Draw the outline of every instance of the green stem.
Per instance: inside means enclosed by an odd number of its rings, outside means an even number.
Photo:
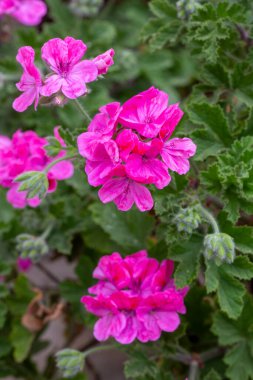
[[[86,119],[88,119],[89,123],[91,120],[91,118],[87,112],[81,104],[78,99],[74,99],[74,101],[77,107]]]
[[[40,238],[44,240],[48,237],[52,230],[53,226],[53,224],[50,224],[46,229],[40,236]]]
[[[214,233],[218,233],[220,232],[219,227],[215,219],[211,213],[201,205],[199,203],[198,207],[204,218],[209,222],[212,227],[214,231]]]
[[[113,347],[109,345],[105,345],[103,346],[94,347],[90,349],[89,349],[82,354],[84,354],[84,358],[85,357],[96,352],[99,352],[100,351],[113,349],[115,347]]]
[[[79,156],[79,155],[75,153],[75,155],[73,152],[72,154],[68,154],[53,161],[44,169],[44,172],[45,174],[49,172],[50,169],[58,163],[63,161],[72,159],[80,157]]]
[[[199,365],[197,361],[195,360],[193,360],[190,365],[189,373],[188,378],[188,380],[196,380],[198,379]]]

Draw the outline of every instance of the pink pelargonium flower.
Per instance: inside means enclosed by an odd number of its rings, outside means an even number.
[[[111,337],[115,338],[120,344],[130,344],[136,339],[144,343],[150,341],[154,341],[160,338],[162,331],[169,332],[175,331],[180,326],[180,321],[179,314],[184,314],[186,311],[184,303],[184,298],[189,288],[177,289],[171,276],[172,276],[174,265],[171,260],[165,260],[160,264],[155,258],[148,258],[146,251],[140,251],[124,258],[118,253],[102,257],[93,273],[93,277],[98,279],[98,283],[89,289],[89,293],[95,296],[83,296],[81,301],[84,305],[86,310],[94,314],[99,318],[94,327],[94,335],[98,341],[103,341]]]
[[[38,105],[39,99],[40,89],[42,85],[42,80],[41,75],[38,69],[34,63],[35,53],[31,46],[26,46],[19,49],[16,59],[22,66],[24,71],[19,82],[16,85],[18,89],[24,93],[17,98],[13,101],[13,107],[16,111],[21,112],[25,111],[30,105],[34,103],[34,107],[36,110]]]
[[[41,23],[42,19],[46,15],[47,11],[47,7],[44,1],[40,0],[0,0],[0,14],[9,14],[18,21],[23,24],[29,26],[35,26]]]
[[[40,137],[33,131],[25,131],[27,132],[16,131],[11,139],[4,136],[0,136],[0,185],[9,189],[7,193],[7,200],[16,208],[23,208],[27,205],[33,207],[37,207],[42,201],[37,197],[30,199],[26,199],[26,191],[18,192],[19,185],[15,182],[15,178],[22,173],[33,170],[38,171],[42,171],[50,163],[58,158],[63,157],[67,153],[64,151],[60,152],[58,156],[53,159],[46,154],[45,145],[48,144],[46,139]],[[49,170],[48,175],[49,187],[48,192],[54,192],[57,187],[57,181],[68,179],[73,175],[74,169],[72,162],[64,160],[55,165]],[[58,128],[55,128],[55,136],[64,147],[65,143],[59,135]]]
[[[86,45],[81,40],[77,40],[71,37],[66,37],[64,40],[57,38],[52,39],[45,43],[42,48],[42,58],[54,73],[50,74],[45,81],[44,85],[41,89],[41,94],[44,96],[50,96],[60,91],[68,98],[74,99],[85,94],[87,91],[86,83],[93,81],[98,77],[98,70],[94,62],[90,60],[81,60],[87,49]]]
[[[171,179],[168,169],[175,171],[179,174],[184,174],[190,169],[189,158],[195,154],[196,146],[189,138],[170,138],[181,118],[183,113],[177,104],[167,106],[168,96],[163,92],[152,87],[131,99],[121,106],[117,103],[112,103],[100,108],[100,112],[93,119],[88,127],[88,131],[81,134],[77,141],[79,152],[86,160],[85,171],[88,177],[88,182],[93,186],[102,186],[98,194],[103,203],[114,202],[119,210],[127,212],[135,203],[141,212],[149,210],[153,207],[153,199],[146,185],[155,185],[158,189],[162,189],[170,183]]]
[[[99,55],[95,58],[93,60],[98,70],[98,75],[101,75],[106,74],[110,66],[112,66],[114,63],[113,58],[115,54],[115,53],[114,49],[109,49],[104,53]]]

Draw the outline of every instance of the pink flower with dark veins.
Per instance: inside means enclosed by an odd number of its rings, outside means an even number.
[[[35,26],[41,23],[42,19],[46,15],[47,11],[47,6],[43,0],[0,0],[0,15],[7,14],[14,18],[21,23],[28,26]]]
[[[190,169],[189,158],[195,154],[196,146],[190,138],[170,138],[176,126],[184,114],[177,104],[168,106],[168,95],[152,86],[150,89],[135,96],[122,105],[118,103],[112,103],[100,108],[100,112],[93,119],[88,127],[88,131],[81,134],[78,138],[77,142],[80,155],[86,158],[85,171],[92,186],[102,186],[98,193],[99,197],[103,203],[114,202],[119,210],[128,211],[135,204],[140,211],[149,211],[153,206],[153,200],[147,185],[152,185],[161,190],[170,183],[171,179],[168,169],[175,171],[180,174],[184,174]]]
[[[38,69],[34,63],[35,53],[32,47],[26,46],[19,49],[16,59],[22,66],[24,71],[19,82],[16,85],[19,91],[24,92],[19,97],[15,99],[13,103],[13,107],[16,111],[21,112],[25,111],[28,107],[34,103],[34,107],[36,111],[38,105],[40,93],[40,89],[42,85],[42,80],[41,75]]]
[[[47,64],[53,72],[46,78],[45,83],[41,90],[41,94],[44,96],[50,96],[61,91],[68,98],[75,99],[85,94],[87,91],[86,83],[94,81],[98,75],[98,71],[96,65],[90,60],[81,60],[87,49],[86,45],[81,40],[77,40],[71,37],[66,37],[64,40],[57,38],[52,39],[45,43],[42,48],[42,58]]]
[[[146,251],[140,251],[124,258],[118,253],[102,257],[93,273],[93,277],[98,279],[98,283],[90,288],[88,292],[94,296],[86,296],[82,297],[81,302],[85,305],[86,310],[94,314],[99,318],[94,327],[94,335],[98,341],[103,341],[111,337],[122,344],[130,344],[136,339],[144,343],[150,341],[155,341],[160,338],[162,331],[169,332],[175,331],[180,326],[180,321],[179,314],[184,314],[186,310],[184,303],[184,298],[188,291],[188,287],[181,289],[177,289],[172,278],[174,267],[172,260],[165,260],[160,264],[155,258],[149,258]]]

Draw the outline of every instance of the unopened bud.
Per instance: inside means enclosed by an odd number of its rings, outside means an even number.
[[[180,0],[176,3],[178,19],[179,18],[184,20],[186,19],[199,8],[201,7],[201,5],[198,0]]]
[[[70,7],[70,8],[73,12],[74,13],[79,16],[84,16],[93,17],[97,15],[103,3],[103,0],[71,0]]]
[[[204,243],[204,256],[208,259],[214,260],[217,265],[221,265],[224,262],[231,264],[234,260],[235,256],[235,246],[233,238],[231,236],[224,233],[220,233],[216,232],[218,233],[209,234],[205,236]]]
[[[31,199],[37,196],[40,198],[42,198],[46,195],[48,188],[49,185],[47,176],[45,172],[35,171],[27,171],[15,178],[15,182],[19,182],[20,184],[18,191],[26,191],[28,195],[26,195],[28,199]]]
[[[191,235],[193,231],[198,228],[198,227],[201,222],[201,216],[198,211],[198,210],[194,205],[193,207],[189,207],[187,208],[181,209],[175,217],[175,221],[177,228],[178,232],[185,232]]]
[[[16,237],[16,241],[17,245],[16,247],[20,257],[23,258],[28,258],[32,260],[32,261],[36,261],[37,260],[49,252],[49,250],[48,246],[46,242],[42,237],[38,237],[28,234],[21,234]]]
[[[83,370],[84,364],[84,353],[78,351],[73,349],[65,349],[58,352],[57,351],[56,358],[57,366],[63,373],[63,377],[66,378],[70,378],[74,376],[78,373]]]

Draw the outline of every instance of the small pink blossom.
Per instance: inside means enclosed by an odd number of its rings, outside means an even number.
[[[98,75],[101,75],[106,74],[110,66],[112,66],[114,63],[113,58],[115,54],[114,49],[109,49],[104,53],[99,55],[95,58],[93,60],[98,70]]]
[[[19,257],[17,260],[17,265],[19,272],[28,272],[30,269],[32,265],[32,260],[29,258],[23,258]]]
[[[102,341],[106,340],[110,337],[114,337],[120,344],[130,344],[136,339],[144,343],[150,341],[154,341],[160,338],[162,331],[169,332],[175,331],[180,326],[180,319],[178,314],[184,314],[186,311],[184,304],[184,298],[189,288],[177,289],[171,276],[175,267],[171,260],[165,260],[160,264],[156,259],[148,258],[146,251],[140,251],[124,258],[118,253],[102,257],[93,273],[93,277],[98,279],[98,283],[89,289],[89,293],[95,296],[83,296],[81,301],[84,305],[86,310],[94,314],[99,318],[94,327],[94,335],[98,341]]]
[[[68,98],[74,99],[85,94],[87,91],[86,83],[93,81],[98,77],[98,71],[96,65],[90,60],[81,60],[87,49],[86,45],[80,40],[76,40],[71,37],[66,37],[64,40],[57,38],[52,39],[45,43],[42,48],[42,58],[47,64],[53,72],[47,78],[44,85],[41,90],[41,94],[44,96],[50,96],[60,91]]]
[[[30,46],[26,46],[19,49],[16,59],[20,63],[23,68],[24,72],[22,76],[20,81],[16,85],[19,91],[24,93],[17,98],[13,101],[13,107],[16,111],[21,112],[25,111],[28,107],[34,103],[35,110],[37,109],[39,98],[40,89],[42,84],[42,79],[40,73],[38,69],[34,64],[34,60],[35,54],[34,50]]]
[[[27,132],[16,131],[11,139],[4,136],[0,136],[0,185],[9,189],[7,193],[7,200],[16,208],[23,208],[27,205],[32,207],[36,207],[40,204],[41,200],[37,197],[30,199],[26,199],[26,191],[19,192],[18,189],[19,185],[14,181],[17,176],[25,172],[33,170],[38,171],[42,171],[49,163],[58,158],[63,157],[67,153],[64,151],[60,152],[58,156],[53,159],[46,154],[45,146],[48,144],[46,139],[40,137],[33,131],[25,131]],[[48,175],[49,187],[48,192],[55,192],[57,185],[57,181],[69,178],[73,175],[74,169],[73,165],[70,161],[64,160],[55,165],[49,170]],[[58,133],[58,128],[55,128],[55,136],[63,146],[65,145]]]
[[[35,26],[41,23],[43,18],[47,12],[47,8],[45,2],[41,0],[1,0],[0,5],[0,15],[7,14],[14,18],[21,23],[28,26]]]
[[[180,174],[185,174],[190,169],[189,158],[195,154],[196,147],[190,138],[170,138],[181,118],[183,113],[177,104],[168,106],[168,95],[152,87],[150,89],[135,96],[121,106],[117,103],[112,103],[100,108],[100,112],[93,119],[88,127],[88,131],[81,134],[77,141],[79,152],[86,160],[85,171],[91,186],[102,186],[98,193],[102,203],[114,202],[119,210],[127,211],[135,204],[140,211],[150,210],[153,206],[153,199],[147,185],[155,185],[158,189],[162,189],[170,183],[171,179],[168,169],[175,171]]]

